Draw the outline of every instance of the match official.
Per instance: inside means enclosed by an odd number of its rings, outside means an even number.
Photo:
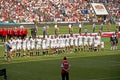
[[[61,68],[61,74],[62,80],[69,80],[69,74],[70,64],[66,57],[64,57],[62,62],[61,65],[62,70]]]

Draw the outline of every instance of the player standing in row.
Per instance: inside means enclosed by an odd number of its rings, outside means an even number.
[[[95,35],[94,40],[94,51],[99,51],[101,47],[101,37],[98,33],[98,35]]]
[[[80,34],[78,37],[78,50],[83,51],[83,39],[84,37]]]
[[[29,54],[30,54],[31,44],[31,37],[30,37],[26,39],[26,43],[27,51],[25,51]]]
[[[30,40],[31,44],[30,43],[31,47],[30,56],[33,56],[35,47],[35,38],[31,38]]]
[[[88,40],[89,36],[88,38],[87,34],[83,37],[84,43],[83,42],[84,46],[84,51],[86,51],[87,50],[88,52]]]
[[[27,43],[26,45],[27,42],[25,37],[22,41],[22,50],[23,48],[22,56],[25,56],[26,55],[27,45],[26,47]]]
[[[79,51],[78,50],[78,38],[76,34],[74,37],[73,35],[74,40],[75,52]]]
[[[16,56],[18,56],[19,57],[21,53],[22,45],[22,40],[20,36],[17,40],[17,44],[15,45],[17,45],[17,49]]]
[[[40,51],[41,47],[42,39],[40,39],[39,36],[36,40],[36,56],[39,56],[40,55]]]
[[[89,49],[89,51],[92,51],[93,49],[94,42],[94,38],[90,32],[89,41],[89,45],[88,43]]]

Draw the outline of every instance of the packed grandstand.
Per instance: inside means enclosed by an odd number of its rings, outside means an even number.
[[[116,20],[119,16],[120,18],[120,0],[0,0],[0,22],[3,23],[13,23],[30,22],[35,22],[33,21],[42,22],[48,22],[59,21],[76,21],[74,22],[83,21],[97,19],[99,20],[100,18],[97,17],[91,5],[91,3],[103,3],[105,6],[109,14],[109,18],[113,19],[111,20]]]

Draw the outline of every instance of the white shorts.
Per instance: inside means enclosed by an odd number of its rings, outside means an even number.
[[[21,47],[21,46],[17,46],[17,50],[23,49]]]
[[[71,44],[70,42],[70,46],[73,46],[74,45],[73,41]]]
[[[32,49],[34,49],[36,47],[32,45],[31,48]]]
[[[66,45],[66,47],[70,46],[69,43],[66,43],[65,47]]]
[[[88,43],[88,42],[84,42],[84,46],[89,44]]]
[[[23,47],[24,52],[26,49],[26,47]]]
[[[89,42],[89,45],[92,46],[93,44],[93,42]]]
[[[36,49],[40,49],[40,45],[36,45]]]
[[[41,47],[44,49],[48,48],[44,45]]]
[[[81,42],[77,45],[82,46],[84,44]]]
[[[97,47],[99,45],[96,43],[95,42],[94,47]]]
[[[97,45],[100,45],[100,42],[97,42]]]
[[[78,46],[78,43],[75,43],[75,46]]]
[[[30,46],[27,46],[27,49],[30,50]]]
[[[12,46],[12,50],[16,50],[16,47],[14,46]]]

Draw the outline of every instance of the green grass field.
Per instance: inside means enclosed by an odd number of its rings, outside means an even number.
[[[64,56],[67,56],[68,60],[69,60],[71,65],[70,74],[70,80],[120,80],[120,45],[118,46],[118,50],[114,51],[111,51],[110,48],[110,44],[109,39],[104,39],[103,37],[103,40],[105,40],[105,47],[104,51],[94,52],[79,52],[67,54],[51,55],[44,56],[22,57],[16,58],[18,57],[13,58],[13,61],[11,62],[6,62],[3,57],[4,49],[1,45],[0,50],[0,69],[5,68],[7,69],[7,72],[8,80],[61,80],[60,70],[61,72],[60,64]],[[63,35],[63,33],[68,33],[67,27],[60,27],[60,31]],[[54,29],[55,28],[51,27],[49,29],[49,34],[54,34]],[[92,28],[89,24],[88,27],[89,32],[93,31],[92,30]],[[74,28],[74,33],[78,33],[76,25]],[[39,35],[42,34],[41,28],[38,28],[39,32],[38,33]],[[114,31],[115,30],[115,26],[113,24],[111,30],[112,31]],[[99,29],[99,25],[96,30],[96,33]],[[107,29],[105,26],[104,31],[107,31]],[[2,77],[0,77],[0,80],[3,80]],[[3,43],[0,44],[3,45]],[[84,30],[84,27],[83,28]],[[30,33],[29,34],[30,36]]]

